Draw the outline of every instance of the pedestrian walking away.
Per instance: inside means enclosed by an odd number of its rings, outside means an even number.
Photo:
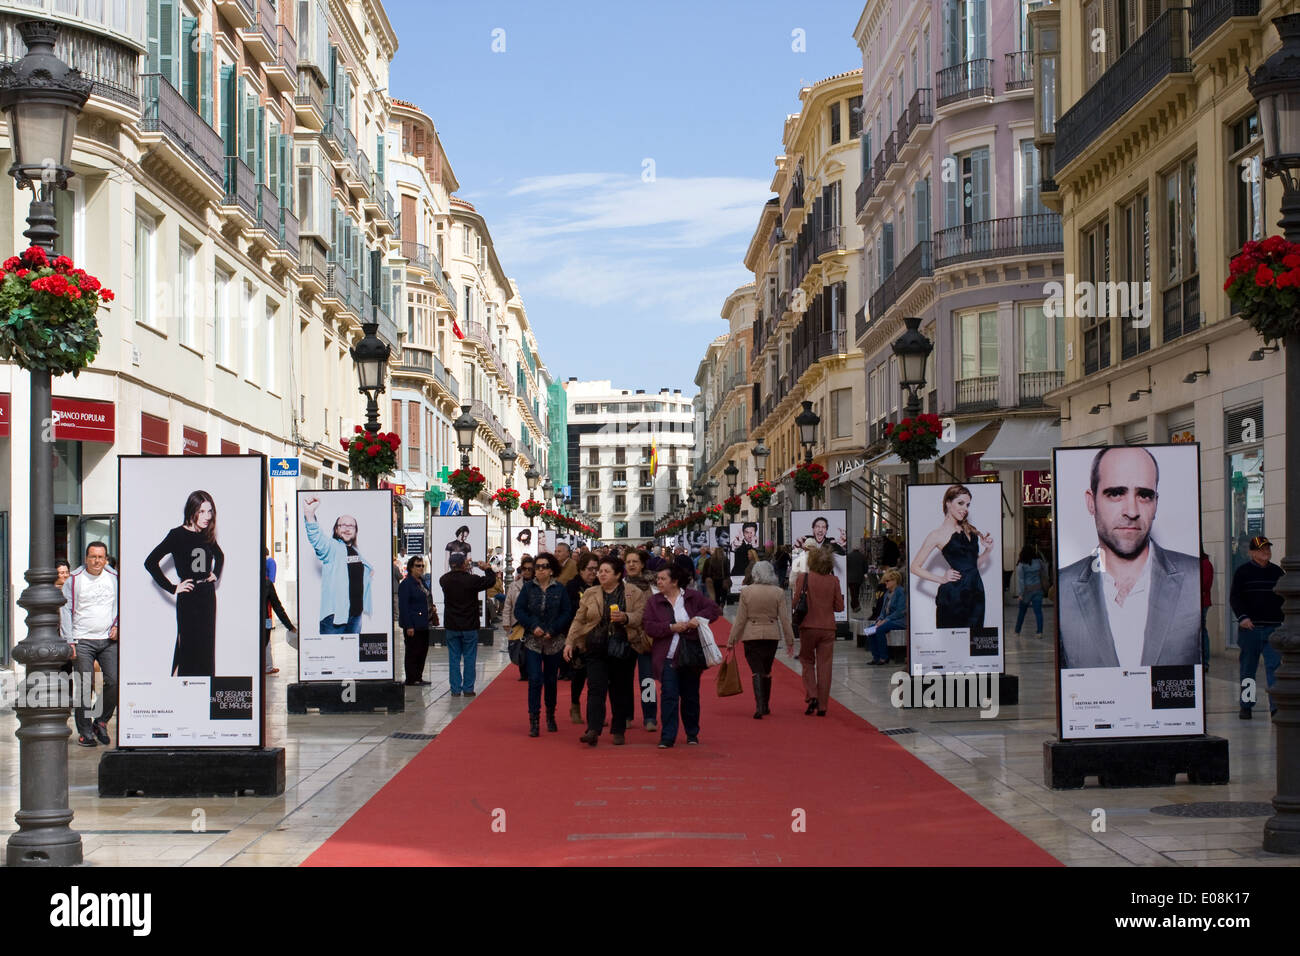
[[[754,565],[751,573],[752,583],[741,588],[737,614],[728,642],[730,648],[741,642],[751,671],[755,700],[754,720],[770,714],[771,672],[780,640],[784,640],[791,657],[794,653],[794,639],[789,598],[779,584],[775,570],[770,562],[762,561]]]

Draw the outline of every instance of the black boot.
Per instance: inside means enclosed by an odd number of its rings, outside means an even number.
[[[761,678],[763,686],[762,699],[762,715],[770,715],[770,696],[772,684],[772,679],[770,675]]]
[[[555,715],[555,710],[553,709],[548,709],[546,717],[546,724],[548,732],[558,732],[558,727]]]
[[[755,711],[753,717],[755,719],[761,719],[764,713],[764,689],[763,678],[758,675],[752,675],[752,682],[755,701]]]
[[[539,737],[540,732],[539,727],[540,717],[536,714],[530,714],[529,720],[530,724],[529,737]]]

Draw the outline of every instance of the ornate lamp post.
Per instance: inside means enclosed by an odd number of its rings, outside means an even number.
[[[893,352],[898,357],[900,366],[900,386],[907,389],[906,416],[912,419],[921,413],[920,393],[926,384],[925,369],[928,358],[933,349],[933,343],[919,331],[920,317],[908,316],[903,319],[907,329],[893,344]],[[909,462],[909,484],[917,484],[919,480],[919,462]]]
[[[717,503],[716,500],[720,483],[716,478],[710,478],[706,483],[708,500],[711,505]]]
[[[735,497],[737,490],[737,482],[739,471],[734,460],[728,460],[728,466],[722,471],[728,483],[728,497]]]
[[[765,445],[762,437],[756,437],[752,455],[754,459],[758,483],[766,479],[766,462],[771,450]],[[762,552],[766,538],[765,523],[765,506],[759,505],[759,547]]]
[[[816,442],[817,430],[821,418],[812,408],[812,402],[806,400],[802,402],[803,410],[795,419],[795,423],[798,428],[800,439],[800,443],[804,452],[804,464],[810,464],[813,460],[812,449]],[[805,499],[805,507],[812,508],[811,496],[807,495]]]
[[[43,21],[22,21],[17,25],[28,51],[21,60],[0,70],[0,107],[7,116],[14,161],[9,170],[19,187],[33,190],[24,236],[53,256],[57,237],[54,190],[66,188],[77,119],[93,84],[53,54],[59,26]],[[28,584],[17,603],[27,611],[27,636],[14,649],[13,657],[26,668],[25,684],[53,690],[60,685],[60,671],[72,651],[59,632],[59,608],[64,604],[55,569],[52,453],[44,436],[52,417],[52,375],[47,371],[31,371],[30,445],[30,537],[28,570],[23,574]],[[70,866],[83,862],[81,836],[70,828],[67,766],[68,706],[33,707],[17,705],[20,791],[17,830],[7,841],[6,863],[10,866]],[[53,704],[61,696],[49,693],[47,703]]]
[[[461,469],[468,469],[470,465],[469,454],[473,447],[474,440],[478,427],[478,422],[471,413],[471,405],[461,405],[462,414],[453,423],[453,428],[456,433],[458,448],[461,454]],[[466,516],[470,513],[470,498],[466,495],[463,499],[463,509]]]
[[[390,346],[377,337],[378,323],[377,313],[379,297],[378,281],[380,253],[372,251],[372,310],[371,321],[362,325],[363,337],[351,348],[350,353],[356,367],[359,381],[359,391],[367,397],[366,419],[364,428],[371,441],[380,429],[378,398],[385,390],[385,377],[391,352]],[[378,476],[373,474],[368,477],[368,485],[371,490],[378,488]]]
[[[512,442],[507,442],[505,447],[500,456],[504,477],[504,484],[507,489],[512,488],[513,476],[515,466],[518,456],[514,450]],[[503,577],[503,583],[507,589],[511,581],[512,552],[511,531],[511,511],[506,509],[505,544],[505,567]]]
[[[1274,589],[1283,599],[1284,623],[1275,630],[1269,640],[1282,658],[1270,696],[1279,709],[1273,719],[1277,734],[1275,814],[1264,826],[1263,848],[1269,852],[1300,854],[1300,498],[1294,493],[1288,495],[1285,525],[1286,555],[1280,563],[1285,572]],[[1272,19],[1282,41],[1282,48],[1267,59],[1250,78],[1248,88],[1256,101],[1264,144],[1263,169],[1267,176],[1281,178],[1283,189],[1280,224],[1288,241],[1300,242],[1300,14],[1290,14]],[[1285,338],[1286,424],[1297,424],[1297,429],[1285,428],[1284,476],[1294,484],[1300,472],[1300,329],[1293,323]]]

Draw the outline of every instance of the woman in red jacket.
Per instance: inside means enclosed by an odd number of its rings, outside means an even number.
[[[814,548],[808,552],[808,572],[796,576],[792,605],[797,606],[803,593],[807,591],[807,614],[798,627],[802,676],[808,703],[805,715],[825,716],[829,702],[835,634],[835,614],[844,609],[844,600],[838,579],[834,574],[833,552],[826,548]]]
[[[703,652],[699,641],[697,617],[712,622],[723,616],[722,610],[702,593],[688,588],[692,576],[684,567],[669,565],[656,572],[656,586],[659,590],[646,604],[643,621],[645,631],[653,640],[652,657],[655,676],[661,681],[662,702],[660,749],[673,747],[677,735],[679,706],[688,744],[698,744],[700,713],[700,676],[704,668]]]

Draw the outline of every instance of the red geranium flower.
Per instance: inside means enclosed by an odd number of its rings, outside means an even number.
[[[1273,283],[1274,276],[1273,272],[1266,266],[1260,265],[1256,271],[1254,277],[1255,284],[1260,287],[1266,287]]]

